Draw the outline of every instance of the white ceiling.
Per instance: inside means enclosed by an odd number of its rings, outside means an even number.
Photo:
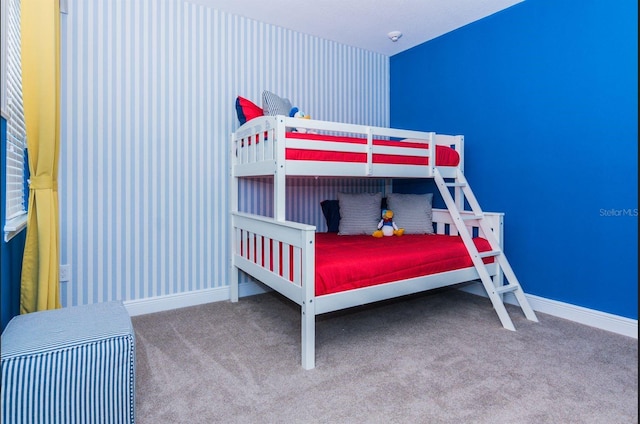
[[[432,39],[516,4],[524,0],[328,0],[187,0],[193,3],[206,5],[222,11],[308,34],[390,56]],[[397,41],[392,43],[387,34],[392,31],[400,31],[404,35]]]

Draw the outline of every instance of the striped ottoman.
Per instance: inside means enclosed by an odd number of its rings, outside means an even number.
[[[1,408],[1,420],[3,424],[20,423],[135,423],[135,337],[131,320],[122,302],[109,302],[26,314],[14,317],[8,324],[1,336]]]

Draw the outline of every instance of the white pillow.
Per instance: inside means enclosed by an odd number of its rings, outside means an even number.
[[[382,193],[359,193],[355,194],[345,193],[338,193],[338,199],[340,215],[340,219],[338,231],[338,235],[346,235],[371,234],[377,229],[377,225],[381,218],[381,207]]]
[[[394,214],[393,219],[397,226],[405,230],[404,234],[434,234],[432,218],[432,201],[433,193],[421,194],[403,194],[391,193],[387,195],[387,208],[393,211]]]

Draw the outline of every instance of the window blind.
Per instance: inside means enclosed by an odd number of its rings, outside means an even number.
[[[3,23],[6,33],[3,34],[3,73],[4,84],[3,113],[7,121],[6,148],[6,175],[5,182],[6,186],[5,221],[4,226],[5,240],[9,234],[20,230],[26,222],[25,180],[26,170],[26,130],[22,92],[21,51],[20,22],[20,0],[3,0]]]

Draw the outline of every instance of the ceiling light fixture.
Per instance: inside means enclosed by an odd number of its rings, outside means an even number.
[[[402,37],[403,34],[399,31],[392,31],[388,33],[388,36],[391,41],[394,42],[398,41],[398,39]]]

